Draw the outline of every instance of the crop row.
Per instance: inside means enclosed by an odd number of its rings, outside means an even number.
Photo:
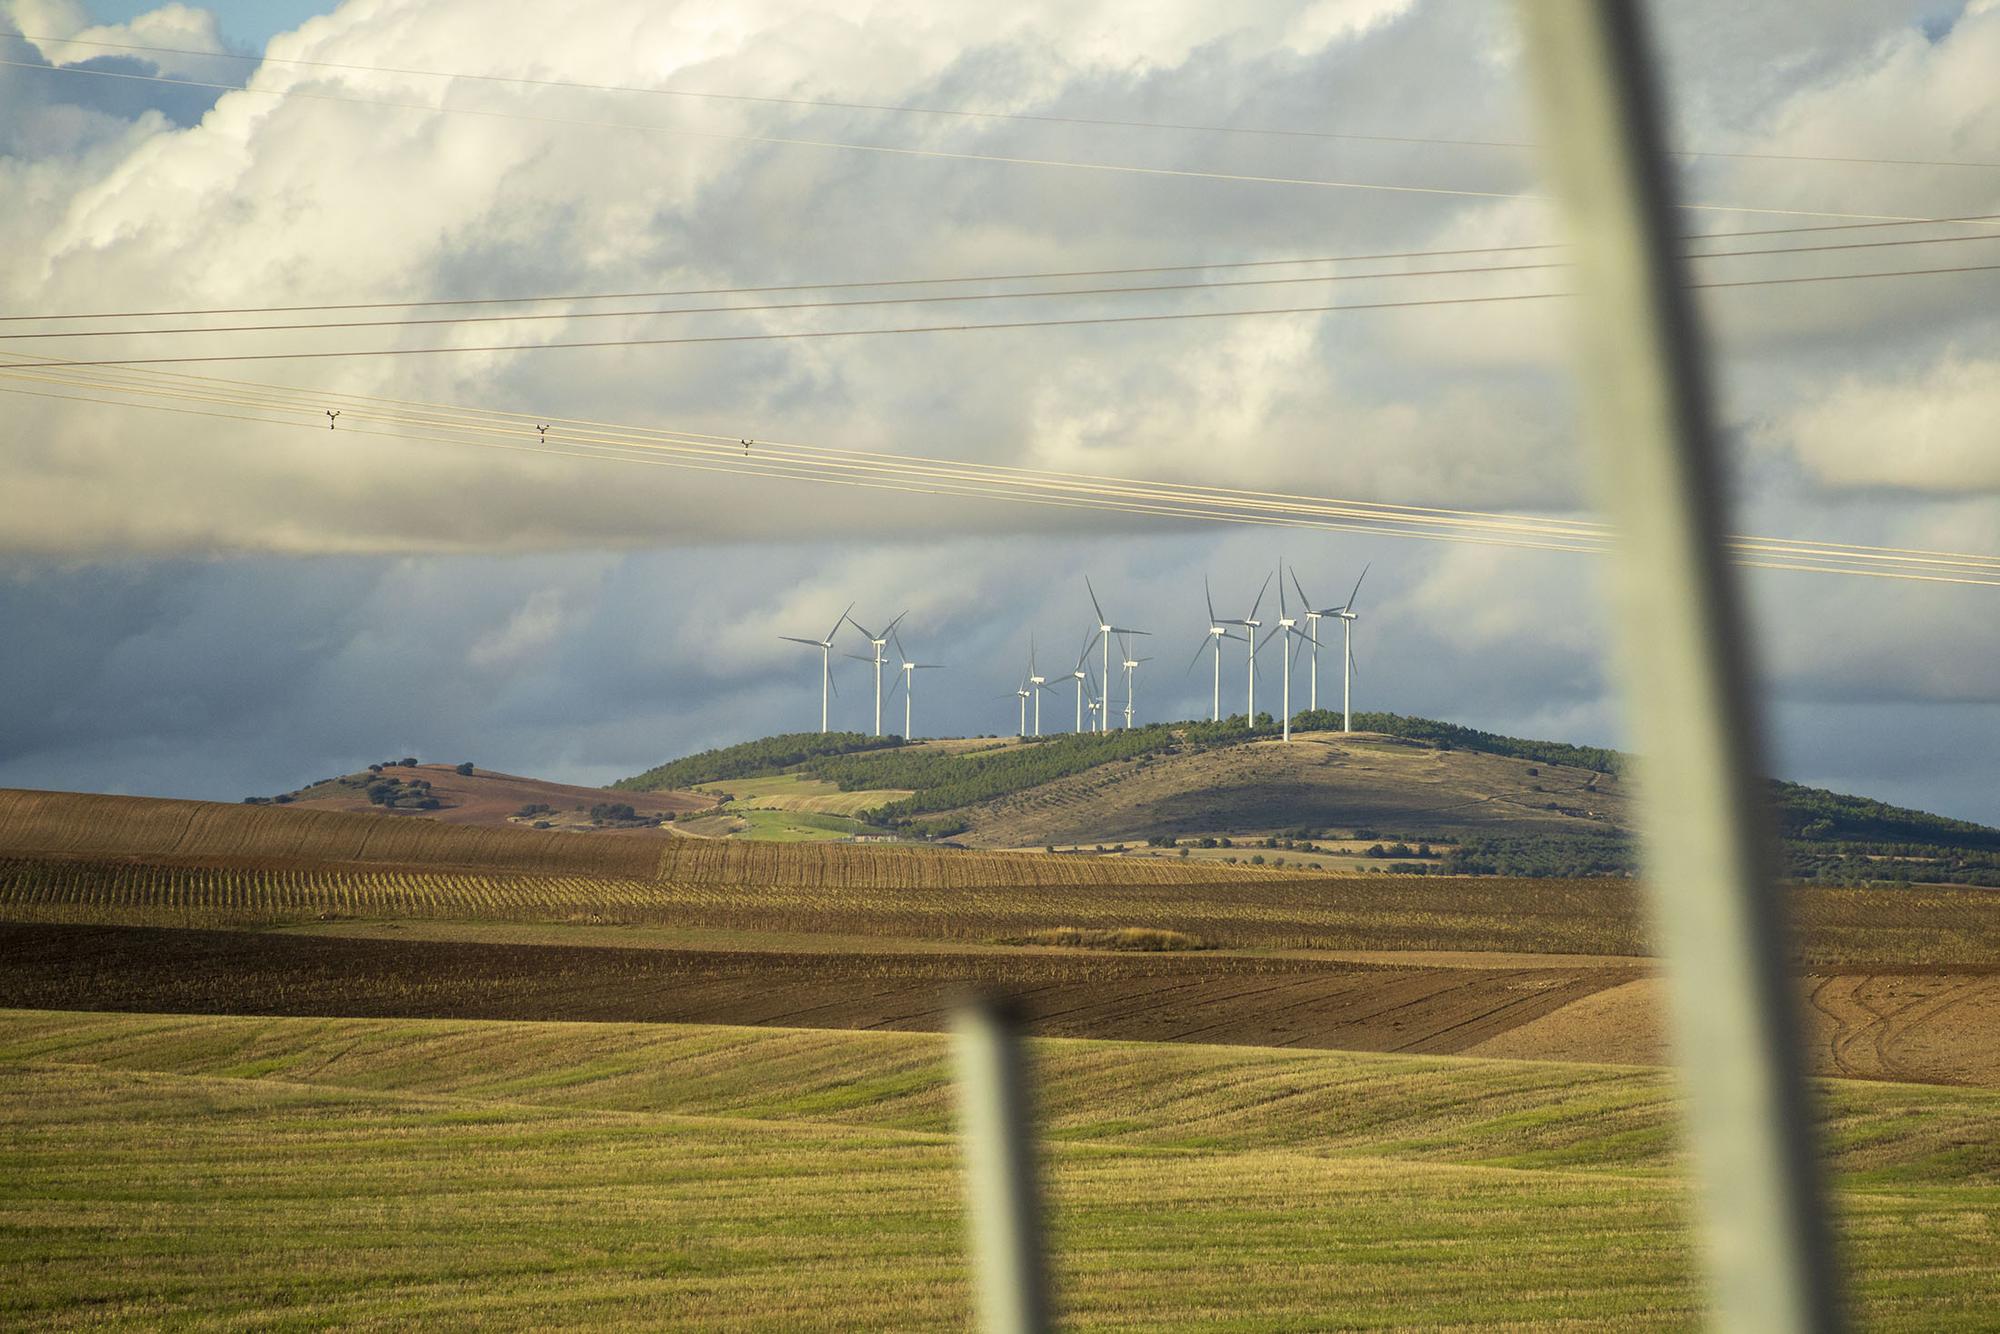
[[[796,888],[900,888],[946,890],[994,887],[1180,886],[1262,880],[1258,873],[1151,858],[1115,859],[1023,853],[947,851],[921,848],[839,844],[795,844],[679,838],[662,847],[655,874],[664,883]]]

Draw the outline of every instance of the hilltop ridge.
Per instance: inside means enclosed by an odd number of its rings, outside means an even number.
[[[1339,715],[1322,709],[1297,715],[1289,744],[1266,719],[1162,724],[1112,732],[914,742],[849,734],[792,734],[707,751],[614,784],[636,792],[669,778],[728,799],[754,788],[750,803],[765,809],[823,809],[830,794],[845,794],[844,815],[874,828],[979,847],[1068,847],[1192,843],[1195,855],[1231,856],[1221,845],[1280,839],[1322,865],[1359,865],[1374,845],[1433,843],[1433,860],[1387,861],[1405,872],[1563,875],[1628,873],[1634,865],[1626,755],[1608,748],[1509,736],[1443,721],[1384,713],[1356,713],[1354,734],[1338,731]],[[1833,883],[1928,882],[2000,885],[2000,829],[1776,780],[1770,788],[1792,878]]]

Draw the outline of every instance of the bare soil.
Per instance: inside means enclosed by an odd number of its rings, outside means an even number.
[[[1989,1086],[2000,1084],[2000,972],[1941,970],[1914,967],[1810,972],[1802,979],[1801,1014],[1815,1068],[1821,1073],[1858,1078]],[[1640,978],[1583,997],[1558,1010],[1465,1049],[1474,1055],[1628,1064],[1658,1064],[1671,1055],[1664,1024],[1666,997],[1662,978]]]
[[[0,1007],[172,1012],[717,1023],[841,1029],[941,1030],[958,1000],[975,989],[1019,996],[1040,1033],[1056,1036],[1649,1064],[1661,1061],[1658,983],[1639,964],[1497,961],[1486,968],[1219,953],[1111,955],[1086,951],[677,949],[122,927],[4,924],[0,926]],[[2000,1087],[2000,972],[1912,970],[1813,971],[1801,979],[1810,1066],[1821,1074]]]

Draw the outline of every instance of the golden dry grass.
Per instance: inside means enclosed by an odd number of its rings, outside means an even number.
[[[942,1037],[660,1026],[279,1020],[0,1013],[0,1228],[0,1324],[423,1325],[895,1329],[963,1326],[968,1304],[948,1046]],[[1072,1042],[1035,1043],[1058,1293],[1066,1325],[1082,1328],[1686,1328],[1699,1311],[1673,1132],[1677,1101],[1667,1073],[1537,1064]],[[1975,1328],[2000,1300],[1993,1093],[1825,1083],[1821,1111],[1856,1317],[1871,1328]]]

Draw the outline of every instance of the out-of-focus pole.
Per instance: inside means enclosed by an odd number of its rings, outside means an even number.
[[[1047,1294],[1041,1246],[1038,1181],[1030,1119],[1027,1070],[1018,1011],[1006,1003],[980,1000],[961,1009],[955,1024],[962,1125],[980,1326],[989,1334],[1040,1334],[1048,1328]]]
[[[1636,749],[1646,877],[1672,995],[1674,1024],[1689,1103],[1688,1137],[1699,1174],[1713,1322],[1719,1328],[1765,1334],[1837,1328],[1836,1286],[1811,1144],[1756,713],[1749,695],[1744,620],[1720,541],[1725,519],[1702,354],[1674,235],[1652,72],[1635,6],[1625,0],[1521,0],[1529,60],[1557,194],[1570,222],[1575,264],[1584,427],[1603,505],[1619,529],[1615,621]]]

